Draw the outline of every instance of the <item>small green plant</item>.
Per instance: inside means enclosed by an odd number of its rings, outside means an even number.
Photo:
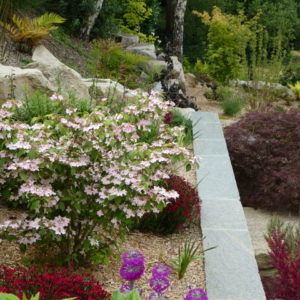
[[[223,102],[222,105],[224,113],[225,114],[231,116],[233,116],[240,112],[242,108],[242,103],[240,99],[238,98],[231,98],[233,99],[228,99]]]
[[[190,263],[195,260],[204,258],[201,256],[196,255],[198,250],[200,246],[200,244],[198,244],[194,241],[187,239],[184,244],[183,249],[180,246],[178,249],[178,256],[177,258],[172,260],[171,263],[173,270],[177,272],[179,280],[183,278]]]
[[[56,23],[61,23],[65,22],[65,19],[58,15],[54,13],[46,13],[39,17],[32,19],[28,17],[20,17],[13,15],[12,19],[13,25],[0,21],[0,25],[6,29],[10,34],[10,36],[14,41],[27,44],[29,46],[33,46],[38,44],[48,37],[50,32],[58,28],[59,27],[52,25]]]
[[[32,62],[32,59],[24,56],[21,56],[23,57],[19,57],[21,58],[19,59],[22,64],[26,65]]]
[[[289,86],[293,92],[294,92],[297,97],[298,100],[300,100],[300,81],[298,81],[293,85],[289,84]]]
[[[192,143],[194,138],[193,135],[193,128],[192,121],[189,119],[188,119],[182,114],[178,110],[174,109],[172,112],[172,119],[170,123],[171,128],[172,127],[179,126],[184,126],[184,134],[183,141],[185,145],[188,145]]]
[[[227,86],[218,86],[216,90],[217,98],[217,100],[222,101],[230,100],[234,96],[235,92],[233,89]]]
[[[118,291],[114,291],[111,298],[109,299],[114,300],[140,300],[141,298],[137,289],[133,289],[128,295],[123,294]]]
[[[105,40],[98,40],[93,41],[92,45],[92,49],[90,54],[90,58],[88,66],[89,71],[96,75],[96,77],[101,78],[108,78],[119,82],[130,88],[134,89],[139,87],[142,81],[140,77],[143,67],[149,59],[145,56],[131,53],[122,49],[122,45],[113,41],[109,39]]]
[[[200,60],[198,58],[193,68],[193,72],[197,79],[198,80],[202,82],[202,81],[207,82],[212,81],[211,77],[209,73],[209,65],[205,62],[203,62]]]
[[[0,300],[20,300],[20,298],[12,294],[6,293],[0,293]],[[24,293],[22,299],[23,300],[38,300],[40,299],[39,294],[38,292],[36,295],[32,296],[29,299]],[[65,298],[62,300],[74,300],[77,298],[75,297],[71,298]]]

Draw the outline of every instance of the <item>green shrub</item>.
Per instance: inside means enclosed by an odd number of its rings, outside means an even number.
[[[289,64],[288,67],[285,68],[279,80],[281,84],[286,85],[290,84],[294,84],[298,81],[300,80],[300,64]]]
[[[129,52],[122,49],[122,45],[120,43],[116,43],[112,40],[108,39],[104,40],[99,39],[92,42],[92,49],[90,54],[90,58],[88,66],[89,71],[93,73],[100,78],[109,78],[118,81],[128,87],[134,89],[139,87],[142,80],[140,77],[142,70],[143,65],[150,59],[142,55]]]
[[[231,98],[233,99],[228,99],[224,101],[223,101],[222,105],[224,113],[225,114],[231,116],[233,116],[240,112],[242,108],[242,103],[240,99],[238,98]]]
[[[178,110],[174,109],[173,111],[172,109],[172,117],[171,121],[169,125],[172,127],[179,126],[183,126],[184,128],[184,134],[183,141],[185,145],[188,145],[192,143],[193,141],[193,128],[192,121],[189,119],[188,119],[182,114]]]
[[[204,61],[204,63],[200,60],[198,58],[193,68],[193,72],[198,80],[201,81],[208,82],[206,81],[211,81],[211,78],[209,74],[209,65],[206,63]]]
[[[226,83],[231,79],[238,78],[242,70],[243,65],[245,64],[246,53],[245,53],[247,45],[253,34],[250,29],[251,24],[255,22],[255,18],[248,22],[243,12],[236,15],[222,14],[221,10],[217,7],[213,7],[211,17],[207,12],[201,13],[194,11],[194,13],[201,18],[203,23],[209,26],[208,39],[207,59],[209,66],[210,75],[218,81],[222,83]]]
[[[235,93],[235,92],[232,88],[225,86],[218,86],[216,90],[217,100],[222,101],[231,100]]]
[[[70,94],[67,98],[57,94],[54,94],[50,97],[46,94],[39,91],[35,91],[32,95],[29,96],[27,95],[25,100],[20,107],[17,107],[13,117],[17,120],[24,122],[28,124],[32,124],[32,122],[42,121],[46,117],[54,114],[58,114],[65,115],[66,108],[76,108],[78,112],[91,112],[94,106],[92,100],[83,99],[79,99],[74,95]]]

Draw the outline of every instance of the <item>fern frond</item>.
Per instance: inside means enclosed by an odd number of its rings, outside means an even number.
[[[52,25],[56,23],[62,23],[66,20],[57,14],[53,13],[47,13],[39,17],[32,19],[25,17],[21,18],[14,14],[12,18],[13,25],[6,23],[0,23],[1,26],[8,30],[12,39],[16,41],[26,43],[31,46],[37,45],[39,43],[43,40],[49,37],[49,32],[56,29],[59,27]]]
[[[53,13],[46,13],[41,16],[32,20],[32,24],[37,27],[45,27],[54,24],[62,23],[66,21],[67,20],[57,14]]]
[[[10,33],[12,34],[16,33],[17,29],[11,25],[7,23],[0,21],[0,26],[2,27]]]

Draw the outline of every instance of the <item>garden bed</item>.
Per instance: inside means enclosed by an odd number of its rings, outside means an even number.
[[[188,228],[182,229],[177,233],[172,234],[165,236],[160,236],[150,233],[142,233],[136,230],[131,232],[127,235],[126,240],[120,245],[119,254],[131,250],[139,250],[145,257],[145,275],[135,283],[143,290],[144,295],[149,295],[152,291],[149,285],[149,281],[151,277],[151,269],[158,264],[165,264],[170,265],[170,260],[178,258],[178,251],[179,247],[183,247],[186,240],[189,239],[201,245],[197,254],[203,254],[202,243],[202,237],[199,218],[196,218]],[[165,294],[169,299],[176,300],[182,300],[189,289],[198,288],[206,289],[204,267],[204,260],[198,259],[190,264],[183,279],[179,280],[175,271],[172,271],[170,277],[170,286]],[[96,265],[86,268],[81,268],[76,271],[91,274],[98,280],[106,291],[111,292],[120,288],[126,282],[119,276],[120,259],[112,256],[109,264],[102,264]],[[34,248],[26,256],[20,252],[17,243],[4,241],[0,250],[0,265],[13,268],[26,267],[32,259],[32,254],[35,253]],[[186,179],[192,186],[196,186],[196,170],[194,166],[189,172],[185,172],[185,168],[178,163],[172,167],[172,171]],[[15,219],[22,215],[23,211],[14,209],[10,209],[4,206],[0,206],[0,224],[9,219]],[[51,248],[48,252],[51,253]]]

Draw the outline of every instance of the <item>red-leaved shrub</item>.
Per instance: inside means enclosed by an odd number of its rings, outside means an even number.
[[[103,289],[100,283],[87,274],[78,275],[73,273],[71,269],[65,268],[50,268],[46,265],[42,270],[35,268],[27,269],[12,269],[4,267],[0,267],[0,292],[12,293],[17,295],[21,300],[23,291],[28,296],[34,295],[39,291],[41,300],[58,300],[70,297],[77,297],[76,300],[95,300],[110,299],[110,294]]]
[[[180,227],[184,226],[188,226],[199,214],[200,210],[200,201],[197,190],[188,183],[184,178],[175,175],[171,175],[169,179],[167,179],[165,183],[165,187],[168,191],[175,190],[180,196],[176,199],[168,199],[169,203],[160,213],[156,214],[145,214],[139,222],[138,229],[143,232],[152,232],[165,235],[170,234],[177,231]]]
[[[245,115],[240,121],[225,129],[225,135],[230,155],[241,196],[241,201],[245,205],[270,209],[284,208],[292,210],[299,209],[300,203],[300,109],[292,109],[286,112],[273,111],[269,110],[262,112],[252,112]]]
[[[268,300],[282,299],[287,300],[293,300],[300,299],[300,227],[296,230],[294,230],[290,227],[284,228],[280,225],[270,231],[268,236],[266,237],[270,250],[269,256],[271,265],[276,269],[277,273],[275,278],[262,278],[262,280]]]

